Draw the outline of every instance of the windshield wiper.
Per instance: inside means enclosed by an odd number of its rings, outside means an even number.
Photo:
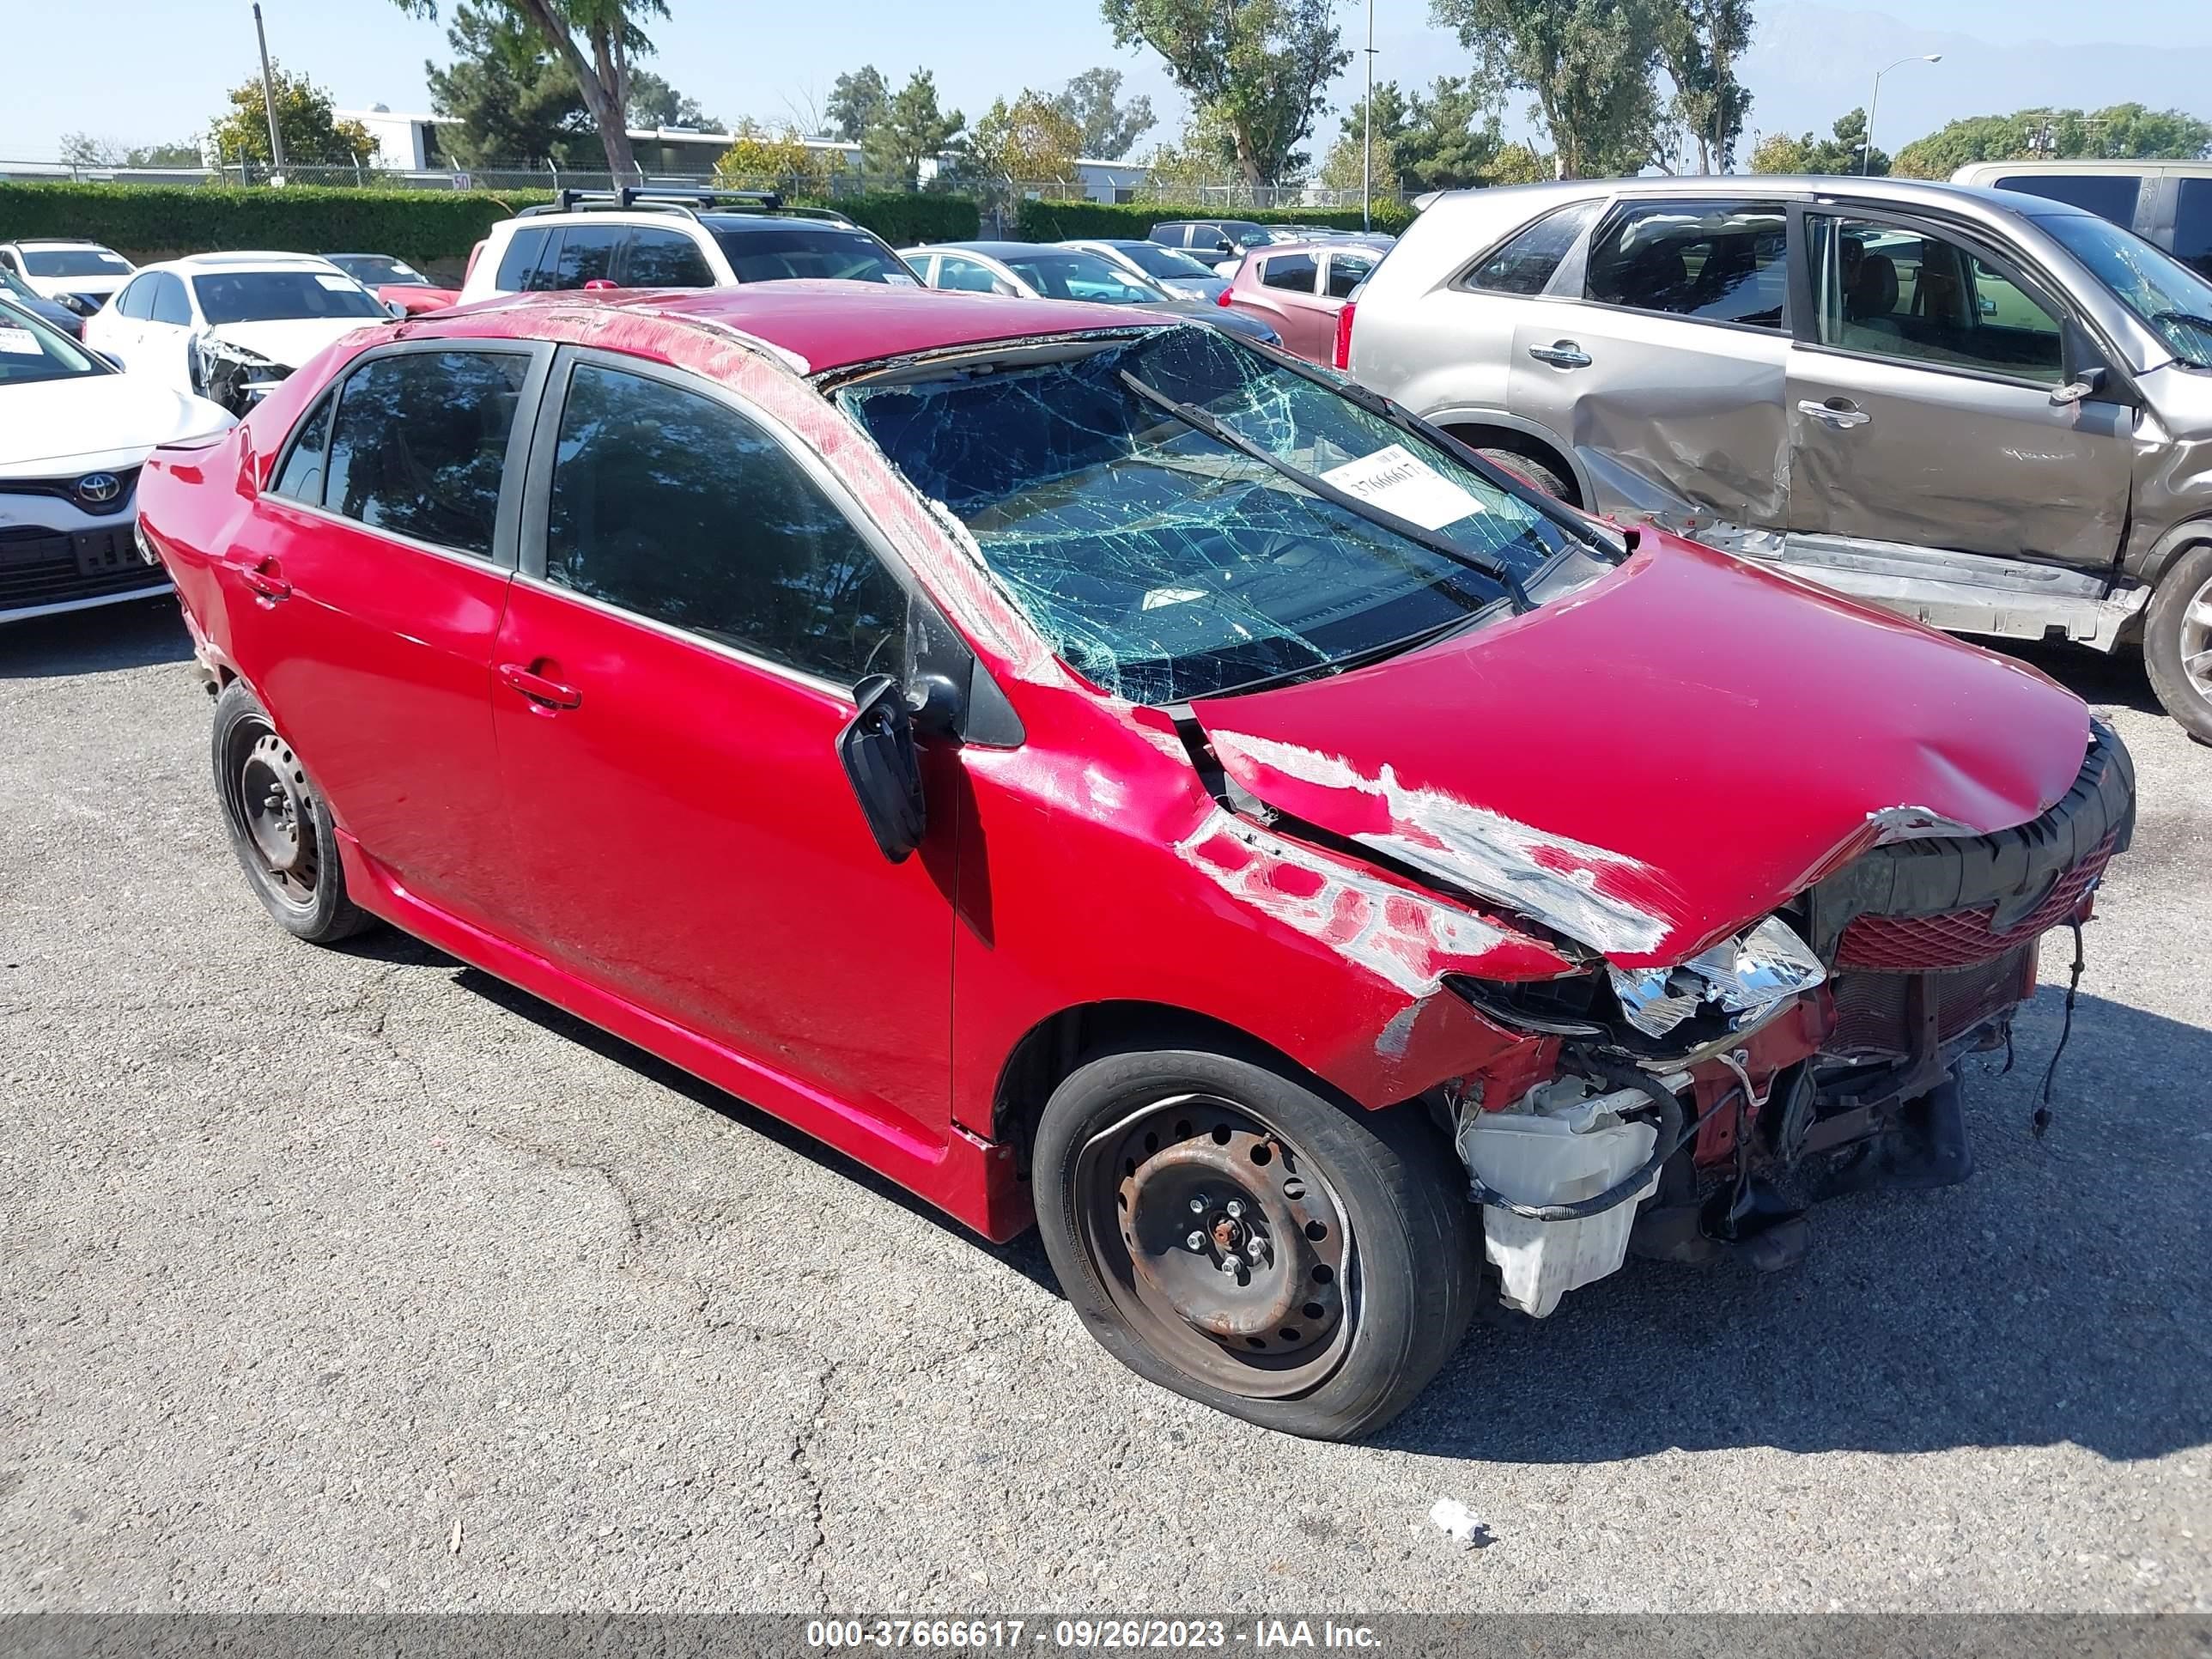
[[[2154,313],[2150,319],[2154,325],[2162,326],[2168,324],[2179,323],[2212,339],[2212,319],[2176,310],[2166,310]],[[2198,368],[2212,367],[2212,362],[2183,353],[2184,356]],[[2174,344],[2169,337],[2168,344]]]
[[[1218,443],[1264,465],[1323,500],[1504,586],[1517,612],[1534,608],[1522,583],[1508,565],[1491,556],[1463,548],[1448,538],[1376,506],[1279,457],[1271,451],[1238,434],[1196,405],[1175,399],[1125,369],[1119,379],[1140,398]]]

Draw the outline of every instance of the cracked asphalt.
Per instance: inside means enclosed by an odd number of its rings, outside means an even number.
[[[1151,1389],[1111,1364],[1078,1326],[1032,1239],[992,1249],[759,1113],[392,932],[327,951],[295,944],[259,912],[223,841],[206,772],[208,714],[167,601],[12,627],[0,646],[0,1609],[779,1610],[2212,1610],[2212,756],[2154,712],[2136,663],[2048,652],[2036,660],[2114,714],[2139,763],[2143,817],[2103,893],[2050,1138],[2029,1138],[2033,1091],[2057,1035],[2059,993],[2047,985],[2021,1023],[2018,1066],[1970,1085],[1978,1175],[1949,1193],[1844,1200],[1817,1212],[1812,1255],[1784,1275],[1632,1264],[1540,1323],[1502,1313],[1479,1327],[1437,1385],[1376,1443],[1325,1447],[1260,1432]],[[1493,1541],[1462,1552],[1425,1518],[1439,1496],[1469,1504]],[[2045,945],[2045,978],[2063,982],[2063,934]]]

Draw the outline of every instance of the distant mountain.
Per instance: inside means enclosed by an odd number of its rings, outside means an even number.
[[[1957,118],[2043,106],[2094,108],[2135,100],[2155,108],[2173,106],[2212,119],[2212,47],[2021,41],[2002,44],[1951,31],[1919,27],[1878,12],[1785,0],[1759,6],[1756,33],[1739,73],[1754,96],[1748,125],[1754,133],[1828,131],[1835,118],[1869,101],[1875,71],[1906,55],[1942,52],[1941,64],[1905,64],[1883,77],[1875,142],[1889,153]]]

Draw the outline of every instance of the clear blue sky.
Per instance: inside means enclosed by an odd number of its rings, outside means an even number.
[[[1116,53],[1091,0],[835,0],[821,6],[744,0],[670,0],[672,16],[654,25],[658,70],[725,120],[748,115],[773,121],[824,94],[838,72],[872,61],[896,80],[917,65],[933,69],[945,100],[974,117],[996,95],[1031,85],[1050,88],[1094,64],[1121,67],[1167,118],[1145,143],[1169,136],[1181,106],[1147,53]],[[82,129],[127,143],[169,140],[201,130],[255,62],[249,0],[85,0],[66,43],[36,74],[12,73],[0,111],[0,158],[51,158],[64,132]],[[326,87],[342,108],[381,101],[396,110],[427,108],[422,62],[447,55],[441,26],[408,19],[388,0],[263,0],[272,55]],[[2212,46],[2212,6],[2204,0],[2136,0],[2127,7],[2086,6],[2069,0],[1828,0],[1863,13],[1893,12],[1919,31],[1950,31],[2015,49],[2028,41],[2139,43],[2156,52]],[[1378,77],[1419,82],[1464,67],[1465,57],[1452,37],[1427,27],[1427,0],[1375,0]],[[2002,80],[1959,64],[1957,72],[1906,95],[1942,117],[2017,106]],[[1772,97],[1754,112],[1753,125],[1806,125],[1828,111],[1778,108]],[[1342,15],[1347,45],[1361,45],[1365,23],[1358,0],[1345,0]],[[41,33],[44,25],[3,32],[20,44]],[[2212,87],[2205,89],[2196,112],[2212,118]],[[1350,103],[1357,63],[1334,101]],[[33,0],[6,0],[5,11],[28,11]],[[1762,13],[1800,0],[1759,0]]]

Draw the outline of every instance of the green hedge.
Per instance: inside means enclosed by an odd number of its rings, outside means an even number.
[[[475,192],[299,186],[252,188],[61,183],[0,183],[0,240],[47,236],[89,237],[137,260],[191,252],[260,249],[313,252],[372,252],[395,255],[420,265],[458,264],[493,223],[524,206],[552,199],[544,191]],[[895,245],[974,238],[980,224],[975,203],[958,197],[883,192],[840,198],[836,207]]]
[[[1264,223],[1293,223],[1352,230],[1363,228],[1363,216],[1358,209],[1229,210],[1164,203],[1117,204],[1024,199],[1016,213],[1019,236],[1036,242],[1074,239],[1145,238],[1153,224],[1168,221],[1231,219]],[[1415,216],[1409,205],[1394,199],[1373,204],[1373,228],[1392,234],[1402,231]]]

